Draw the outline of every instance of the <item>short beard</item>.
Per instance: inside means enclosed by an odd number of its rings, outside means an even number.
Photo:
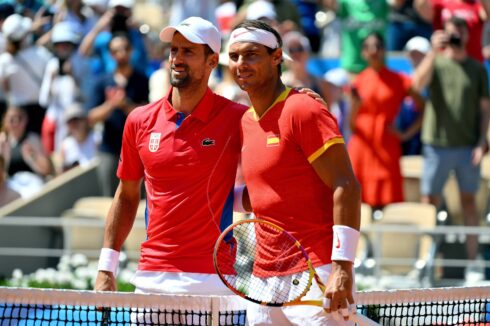
[[[170,79],[170,83],[173,87],[180,88],[184,88],[190,85],[191,81],[188,75],[185,78],[181,79],[174,79],[171,74]]]
[[[190,77],[189,70],[187,66],[182,65],[179,67],[184,67],[186,72],[185,77],[183,78],[175,78],[172,73],[171,71],[170,76],[170,83],[173,87],[180,88],[184,88],[188,87],[191,83],[192,82]],[[172,71],[175,67],[176,66],[171,66]]]

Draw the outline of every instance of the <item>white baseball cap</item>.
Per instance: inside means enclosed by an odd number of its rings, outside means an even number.
[[[65,111],[63,117],[65,122],[69,122],[71,120],[76,118],[80,118],[82,119],[87,118],[87,113],[80,104],[75,102],[68,106]]]
[[[267,18],[273,20],[277,19],[277,14],[273,4],[269,1],[263,0],[256,0],[247,7],[246,16],[246,20],[254,20],[262,18]]]
[[[11,40],[15,41],[19,41],[23,39],[27,34],[30,30],[32,25],[32,21],[29,17],[24,17],[18,14],[13,14],[7,17],[2,26],[2,31],[5,37]]]
[[[409,52],[413,51],[417,51],[425,54],[429,52],[431,49],[431,45],[429,40],[423,37],[419,36],[415,36],[408,41],[405,46],[405,50]]]
[[[324,75],[324,80],[338,87],[343,87],[349,84],[349,77],[346,71],[342,68],[335,68],[328,70]]]
[[[69,43],[78,44],[80,40],[80,36],[75,30],[76,27],[71,23],[67,21],[63,21],[58,23],[54,26],[52,30],[51,39],[52,43],[69,42]]]
[[[109,0],[108,5],[109,8],[114,8],[118,6],[120,6],[126,8],[131,9],[134,7],[135,1],[133,0]]]
[[[290,31],[285,34],[282,38],[284,47],[289,48],[290,44],[295,42],[296,40],[305,50],[305,51],[309,52],[311,51],[311,47],[310,42],[307,37],[300,32],[296,31]]]
[[[82,1],[85,5],[90,6],[98,6],[102,8],[107,8],[108,5],[108,1],[106,0],[84,0]]]
[[[219,53],[221,48],[221,38],[220,33],[216,27],[210,22],[199,17],[189,17],[176,26],[170,26],[166,27],[161,31],[160,36],[161,41],[171,43],[174,33],[177,31],[183,35],[188,41],[199,44],[207,44],[212,49],[214,53]]]

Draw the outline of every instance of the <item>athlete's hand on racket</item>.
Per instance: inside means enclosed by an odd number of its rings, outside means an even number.
[[[328,313],[339,313],[344,320],[348,320],[350,315],[356,312],[353,295],[353,264],[349,261],[332,261],[332,270],[326,285],[325,296],[327,298],[325,308]]]
[[[334,265],[328,289],[317,274],[306,252],[299,242],[288,232],[276,225],[268,221],[255,219],[237,221],[225,229],[216,242],[213,258],[216,271],[225,285],[236,294],[256,304],[277,307],[300,305],[310,305],[325,308],[325,299],[321,294],[313,300],[305,297],[315,280],[323,294],[329,296],[332,300],[326,310],[337,311],[342,308],[347,309],[349,304],[354,302],[352,295],[352,264],[340,262]],[[360,325],[378,325],[365,316],[358,314],[349,315],[342,314]]]

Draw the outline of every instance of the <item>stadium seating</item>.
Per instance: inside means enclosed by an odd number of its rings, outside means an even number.
[[[113,197],[95,196],[89,196],[78,199],[71,209],[65,211],[61,216],[65,222],[63,227],[64,235],[64,248],[67,253],[80,252],[85,254],[90,258],[97,258],[101,249],[103,244],[105,220],[113,201]],[[145,200],[141,200],[137,211],[135,223],[123,246],[130,260],[137,261],[139,258],[140,245],[146,239],[145,220],[145,212],[146,204]],[[79,224],[73,224],[70,220],[78,219]],[[85,224],[90,223],[90,225]]]
[[[111,205],[113,198],[100,196],[94,197],[89,196],[81,198],[74,203],[73,208],[62,213],[64,237],[64,248],[68,253],[79,252],[83,252],[89,257],[94,258],[98,256],[98,251],[102,248],[104,235],[104,222]],[[74,219],[89,223],[95,222],[94,224],[88,225],[82,225],[74,224]]]
[[[405,201],[410,202],[420,202],[421,198],[420,189],[420,182],[422,171],[423,157],[420,155],[413,155],[409,156],[402,156],[400,162],[403,179],[404,184],[403,185],[404,189]]]
[[[377,263],[383,272],[387,272],[391,275],[406,275],[415,272],[419,281],[433,282],[430,278],[433,276],[433,261],[437,248],[437,243],[436,238],[430,235],[417,233],[406,233],[393,231],[395,232],[385,232],[377,234],[373,239],[374,251],[374,257],[378,259]],[[401,229],[406,226],[425,228],[428,229],[436,227],[436,208],[429,204],[403,202],[405,203],[396,203],[387,205],[383,210],[382,218],[374,222],[378,225],[391,225]]]
[[[359,273],[364,274],[368,273],[369,267],[365,265],[371,257],[372,259],[372,241],[371,239],[372,233],[365,228],[369,227],[372,223],[372,207],[365,203],[361,203],[361,224],[360,228],[361,234],[358,245],[356,255],[355,267]]]

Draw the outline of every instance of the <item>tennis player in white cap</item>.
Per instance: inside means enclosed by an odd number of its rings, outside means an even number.
[[[231,293],[221,282],[214,269],[212,256],[214,245],[223,228],[232,223],[234,182],[240,150],[239,131],[239,121],[246,107],[214,94],[208,86],[209,75],[218,64],[221,41],[220,33],[214,25],[202,18],[191,17],[174,26],[165,27],[160,34],[161,41],[171,43],[169,59],[172,86],[166,96],[157,101],[135,109],[128,116],[124,130],[121,154],[117,173],[120,181],[107,219],[104,243],[100,258],[95,290],[116,290],[115,276],[119,260],[119,253],[133,224],[140,199],[141,182],[145,181],[147,208],[146,216],[147,238],[142,244],[138,269],[132,281],[138,293],[192,294],[196,295],[225,294]]]

